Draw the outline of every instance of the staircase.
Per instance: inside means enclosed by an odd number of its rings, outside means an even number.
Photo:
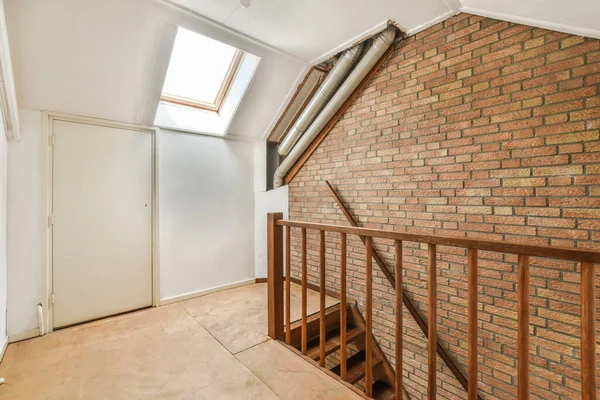
[[[330,371],[342,380],[356,386],[363,393],[365,386],[365,379],[367,362],[365,348],[365,322],[357,307],[350,304],[346,305],[347,314],[346,333],[347,358],[346,363],[347,370],[345,377],[341,378],[341,351],[342,341],[340,333],[340,311],[341,303],[326,309],[325,316],[325,329],[326,335],[325,348],[326,360],[324,368]],[[394,370],[373,337],[373,352],[371,363],[373,370],[373,399],[395,399],[394,380]],[[316,313],[307,317],[307,348],[303,356],[317,362],[320,361],[320,328],[321,324],[320,313]],[[302,320],[291,323],[291,336],[290,345],[302,354]],[[404,399],[409,399],[405,394]]]

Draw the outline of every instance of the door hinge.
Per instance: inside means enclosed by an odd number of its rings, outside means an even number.
[[[55,304],[55,294],[53,293],[51,293],[51,303],[54,304]]]
[[[48,227],[52,227],[54,224],[54,214],[51,214],[48,218]]]
[[[50,146],[54,146],[55,144],[55,135],[51,135],[49,136],[48,137],[48,145]]]

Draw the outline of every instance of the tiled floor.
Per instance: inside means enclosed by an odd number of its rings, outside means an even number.
[[[355,393],[282,346],[266,337],[266,284],[256,284],[225,291],[159,308],[146,310],[58,331],[43,337],[9,345],[4,359],[0,365],[0,377],[6,378],[6,384],[0,386],[0,399],[20,400],[57,399],[63,400],[78,399],[171,399],[175,400],[210,399],[361,399]],[[300,307],[299,287],[294,286],[292,292],[292,315],[297,315]],[[318,311],[318,293],[309,291],[309,312]],[[328,304],[333,304],[335,299],[328,298]]]

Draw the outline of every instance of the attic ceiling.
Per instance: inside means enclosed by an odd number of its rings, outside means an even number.
[[[417,7],[413,0],[309,0],[253,0],[249,9],[241,8],[239,0],[172,0],[179,4],[227,26],[278,48],[307,62],[313,62],[345,43],[358,39],[365,33],[391,19],[401,24],[405,29],[410,30],[451,10],[443,0],[420,0]]]
[[[250,8],[245,9],[240,6],[239,0],[171,0],[174,2],[227,26],[282,50],[309,63],[320,61],[326,56],[379,27],[389,19],[394,20],[410,33],[443,19],[454,12],[461,11],[587,36],[600,38],[600,0],[570,0],[567,6],[564,0],[422,0],[417,2],[410,0],[253,0]]]
[[[229,134],[255,140],[267,135],[283,110],[308,64],[323,60],[343,49],[365,35],[381,29],[392,18],[410,34],[442,21],[454,13],[462,11],[592,37],[600,38],[600,0],[570,0],[566,6],[564,0],[360,0],[253,0],[250,9],[241,8],[238,0],[4,0],[19,107],[31,110],[48,110],[135,123],[152,124],[163,81],[155,77],[156,65],[168,61],[170,53],[158,52],[166,25],[181,26],[240,48],[262,57],[261,65],[232,123]]]

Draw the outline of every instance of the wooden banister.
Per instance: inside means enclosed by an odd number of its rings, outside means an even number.
[[[437,283],[436,246],[441,245],[466,248],[468,252],[468,360],[469,382],[467,386],[469,400],[479,399],[477,392],[477,278],[478,250],[493,251],[518,255],[518,283],[517,288],[518,306],[518,372],[518,400],[529,399],[529,316],[530,256],[581,262],[581,387],[583,400],[597,400],[596,351],[596,264],[600,262],[600,253],[584,250],[488,241],[409,234],[382,230],[283,220],[281,213],[268,215],[268,320],[269,336],[275,339],[281,339],[288,319],[284,322],[283,299],[283,273],[284,263],[283,246],[284,236],[282,227],[287,227],[285,236],[287,271],[288,277],[290,273],[289,261],[290,227],[301,228],[302,292],[302,353],[307,354],[307,251],[306,230],[311,229],[320,231],[320,291],[325,294],[325,232],[336,232],[341,234],[340,268],[342,277],[340,288],[342,300],[346,298],[346,268],[347,234],[364,237],[366,257],[366,268],[365,375],[365,391],[368,397],[373,395],[373,345],[373,311],[373,294],[372,259],[378,260],[373,245],[373,238],[391,239],[395,241],[395,276],[392,284],[398,289],[396,293],[396,311],[405,302],[402,290],[402,240],[428,244],[428,301],[429,323],[426,327],[428,344],[428,399],[436,399],[436,352],[440,352],[437,340]],[[402,382],[402,313],[397,311],[395,329],[397,340],[396,347],[397,371],[394,384],[398,396]],[[324,331],[321,327],[321,341],[320,358],[324,361],[323,350]],[[345,357],[341,364],[342,374],[346,374]],[[340,334],[345,335],[345,329],[340,326]],[[345,343],[342,347],[342,355],[346,352]],[[345,320],[344,313],[340,312],[340,319]],[[321,311],[321,322],[326,321]],[[325,304],[321,301],[322,311]]]

